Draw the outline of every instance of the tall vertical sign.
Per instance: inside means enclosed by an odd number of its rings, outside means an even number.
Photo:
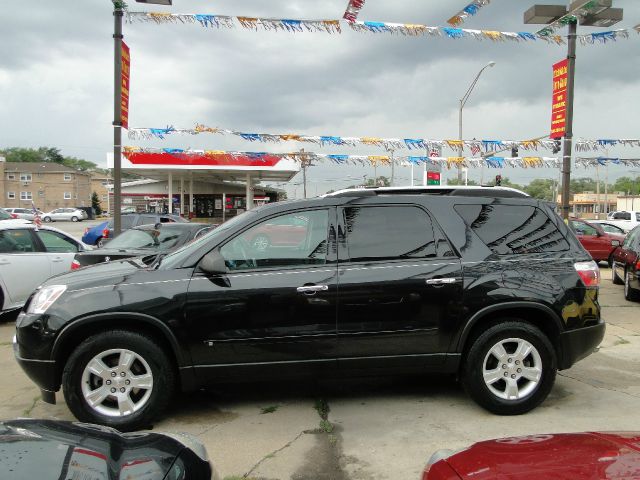
[[[550,138],[554,139],[563,137],[565,135],[566,125],[567,93],[568,69],[568,60],[566,59],[553,65],[553,91],[552,106],[551,129]]]
[[[128,129],[129,99],[130,71],[130,54],[129,47],[122,41],[122,58],[121,63],[122,67],[121,80],[121,123],[122,127]]]

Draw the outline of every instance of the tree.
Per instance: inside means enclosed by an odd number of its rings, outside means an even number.
[[[100,215],[102,214],[102,210],[99,196],[98,196],[97,192],[94,191],[91,198],[92,206],[95,211],[96,215]]]
[[[51,147],[40,147],[37,149],[29,148],[13,147],[0,152],[0,155],[4,156],[7,162],[21,162],[54,163],[61,164],[77,170],[84,171],[97,169],[97,164],[89,161],[72,157],[64,157],[57,148]]]
[[[447,179],[447,185],[465,185],[465,183],[464,179],[458,180],[457,178]],[[479,183],[471,179],[467,179],[467,185],[471,186],[475,186],[479,185]]]
[[[619,178],[609,189],[609,191],[618,192],[624,192],[625,194],[636,195],[640,194],[640,177],[633,178],[624,176]]]
[[[367,179],[365,186],[370,187],[379,186],[377,187],[382,186],[386,187],[390,186],[390,180],[386,177],[381,175],[377,177],[377,182],[375,182],[375,179],[371,178]]]
[[[523,190],[532,197],[543,200],[550,201],[555,201],[554,197],[554,193],[556,193],[556,181],[552,179],[534,179]]]

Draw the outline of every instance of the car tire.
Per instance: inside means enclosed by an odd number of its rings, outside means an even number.
[[[72,216],[71,219],[72,222],[78,222],[79,220],[77,216]]]
[[[103,237],[98,237],[93,245],[99,248],[101,248],[104,246]]]
[[[536,327],[517,319],[505,319],[482,333],[474,340],[464,361],[462,375],[463,385],[473,400],[490,412],[500,415],[516,415],[528,412],[544,401],[554,384],[557,370],[557,363],[555,350],[546,335]]]
[[[260,234],[251,240],[251,245],[254,251],[266,251],[270,245],[270,239],[266,235]]]
[[[52,221],[51,217],[45,216],[43,219],[44,222],[46,223],[50,223]]]
[[[631,301],[636,301],[640,300],[640,291],[637,290],[631,287],[630,283],[631,279],[632,272],[628,270],[625,270],[624,289],[624,295],[626,300]]]
[[[607,261],[608,267],[611,268],[612,268],[613,264],[613,254],[612,254],[608,257]]]
[[[124,431],[128,431],[149,427],[154,419],[165,409],[173,395],[176,384],[176,375],[174,366],[165,353],[163,348],[154,340],[138,333],[124,330],[112,330],[95,335],[80,343],[66,362],[62,378],[62,383],[65,400],[72,413],[81,421],[106,425]],[[129,386],[138,381],[142,385],[138,388]]]
[[[615,267],[615,264],[613,264],[611,268],[612,268],[612,283],[616,285],[623,285],[624,283],[624,281],[617,275]]]

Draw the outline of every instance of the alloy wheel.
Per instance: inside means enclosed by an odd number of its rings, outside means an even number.
[[[538,386],[542,377],[543,366],[540,354],[532,344],[522,338],[508,338],[498,342],[489,350],[484,359],[482,369],[483,378],[486,386],[495,396],[505,400],[519,400],[531,394]]]
[[[151,369],[146,360],[135,352],[125,349],[111,349],[102,352],[93,357],[86,365],[82,374],[81,387],[84,399],[89,407],[100,414],[111,417],[122,417],[130,415],[144,407],[148,402],[152,392],[154,381]]]

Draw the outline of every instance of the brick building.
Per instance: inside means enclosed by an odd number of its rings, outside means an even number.
[[[47,212],[56,208],[80,206],[91,206],[91,198],[92,190],[90,173],[78,171],[60,164],[54,163],[19,162],[7,162],[0,156],[0,206],[30,208],[33,202],[41,210]]]

